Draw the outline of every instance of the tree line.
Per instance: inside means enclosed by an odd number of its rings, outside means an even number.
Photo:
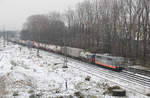
[[[65,41],[68,46],[76,47],[86,49],[93,52],[104,53],[109,53],[116,56],[122,56],[128,58],[132,58],[136,61],[141,61],[143,64],[148,62],[149,57],[150,53],[150,0],[86,0],[76,5],[76,9],[69,9],[63,14],[58,13],[54,12],[47,15],[34,15],[29,17],[23,28],[21,32],[21,38],[26,39],[38,41],[51,44],[55,44],[63,46]]]

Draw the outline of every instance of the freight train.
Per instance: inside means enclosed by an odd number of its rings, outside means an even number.
[[[71,47],[67,47],[55,45],[41,43],[33,41],[25,40],[16,40],[14,39],[9,41],[26,46],[30,47],[37,48],[52,52],[64,55],[65,54],[67,56],[78,59],[82,60],[82,61],[98,65],[102,67],[108,68],[116,71],[121,71],[124,67],[123,68],[125,61],[123,57],[121,57],[111,56],[107,54],[101,54],[88,52],[83,49],[75,48]],[[66,52],[65,50],[66,47]]]

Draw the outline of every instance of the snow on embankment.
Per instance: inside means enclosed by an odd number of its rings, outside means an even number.
[[[16,98],[35,98],[35,96],[37,96],[41,98],[50,98],[59,96],[63,96],[64,98],[69,97],[79,97],[84,96],[84,97],[88,96],[91,98],[117,98],[110,95],[108,89],[109,88],[115,84],[113,84],[108,82],[107,80],[98,78],[86,73],[70,67],[66,69],[62,69],[63,63],[63,62],[62,58],[56,57],[49,53],[41,51],[40,53],[40,57],[37,57],[35,49],[28,49],[28,48],[17,45],[9,44],[9,46],[5,47],[6,48],[0,47],[2,51],[0,51],[1,55],[0,54],[0,58],[2,58],[0,62],[0,97],[9,98],[13,98],[14,95],[15,97]],[[127,94],[128,98],[147,98],[135,93],[129,92],[127,92]]]

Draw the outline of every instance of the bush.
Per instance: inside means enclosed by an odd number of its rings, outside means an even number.
[[[79,92],[75,92],[74,95],[78,97],[82,96],[81,95],[81,92],[77,91]]]
[[[60,89],[56,89],[56,93],[60,93]]]
[[[63,96],[59,96],[58,98],[63,98]]]
[[[15,66],[17,66],[17,63],[12,60],[11,59],[11,64]]]
[[[150,93],[147,93],[149,94],[145,94],[148,96],[150,96]]]
[[[91,96],[89,97],[91,98],[97,98],[97,96],[93,96],[95,95]]]
[[[34,93],[34,90],[29,90],[28,92],[29,94]]]
[[[33,94],[28,97],[30,98],[36,98],[36,96],[37,95]]]
[[[14,92],[13,95],[14,96],[18,96],[19,95],[18,92]]]
[[[111,86],[113,87],[108,87],[108,92],[111,93],[112,93],[112,90],[117,89],[122,89],[118,86]]]
[[[70,98],[74,98],[71,94],[69,97]]]
[[[79,98],[84,98],[84,97],[81,92],[77,91],[79,92],[76,92],[73,94]]]
[[[89,76],[88,75],[85,79],[86,81],[90,81],[91,77]]]

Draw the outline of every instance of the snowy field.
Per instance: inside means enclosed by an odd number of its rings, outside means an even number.
[[[9,45],[4,48],[2,42],[0,42],[0,98],[150,98],[146,96],[135,92],[131,90],[126,89],[127,96],[125,97],[114,97],[109,93],[108,88],[112,87],[113,86],[118,86],[118,85],[107,80],[103,78],[99,78],[70,66],[66,69],[62,68],[63,64],[63,59],[62,57],[54,56],[54,54],[42,51],[40,51],[40,57],[37,57],[36,53],[36,49],[31,49],[10,43],[9,44]],[[87,77],[90,77],[89,80],[86,80]],[[77,64],[75,63],[68,63],[71,64]]]

